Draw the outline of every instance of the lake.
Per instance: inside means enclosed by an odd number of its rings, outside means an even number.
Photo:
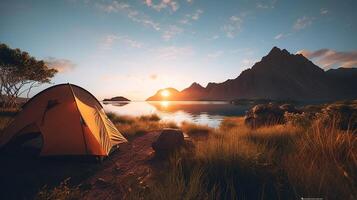
[[[184,121],[192,122],[207,125],[213,127],[217,127],[225,116],[243,116],[249,107],[248,105],[234,105],[224,101],[158,101],[154,102],[138,101],[133,101],[131,102],[108,102],[102,103],[102,104],[106,112],[113,112],[119,115],[127,115],[136,116],[153,114],[157,114],[162,120],[167,121],[172,121],[178,124],[182,123]]]

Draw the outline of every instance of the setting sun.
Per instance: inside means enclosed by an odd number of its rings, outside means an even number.
[[[161,94],[163,97],[167,97],[170,96],[170,92],[167,90],[163,90],[161,93]]]

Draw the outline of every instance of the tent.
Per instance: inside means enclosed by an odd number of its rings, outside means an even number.
[[[13,121],[0,135],[0,147],[12,146],[36,149],[40,156],[71,155],[82,155],[105,156],[109,154],[113,147],[118,147],[119,144],[127,141],[108,118],[105,113],[101,104],[90,92],[78,86],[71,84],[56,85],[44,90],[32,98],[22,107],[22,111],[18,113]]]

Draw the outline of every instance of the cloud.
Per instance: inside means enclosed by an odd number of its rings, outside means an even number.
[[[199,9],[197,9],[194,13],[191,18],[194,20],[198,20],[200,17],[200,16],[203,12],[203,10]]]
[[[105,50],[109,50],[113,48],[112,47],[114,43],[114,42],[117,38],[117,36],[115,35],[107,35],[103,40],[101,43],[101,48]]]
[[[180,59],[184,59],[190,57],[195,53],[193,49],[190,47],[180,47],[172,46],[168,46],[166,47],[162,47],[154,49],[152,51],[154,58],[155,59],[161,61],[174,61]]]
[[[209,54],[206,56],[211,59],[215,59],[223,55],[224,52],[220,50],[221,51],[217,51]]]
[[[256,6],[257,8],[264,9],[271,9],[275,8],[275,4],[277,3],[277,0],[269,0],[271,1],[267,1],[263,2],[263,1],[257,3]]]
[[[183,29],[175,25],[170,25],[168,29],[163,32],[162,37],[165,41],[171,40],[171,39],[177,35],[182,33],[183,31]]]
[[[127,3],[119,2],[114,0],[109,3],[97,3],[97,7],[98,7],[102,10],[108,13],[123,13],[131,20],[137,23],[143,24],[145,26],[152,28],[157,31],[161,30],[160,29],[160,24],[151,19],[150,17],[138,11],[133,8]],[[152,2],[149,0],[145,2]]]
[[[323,15],[329,14],[328,13],[329,11],[325,8],[321,8],[320,10],[320,14]]]
[[[76,65],[71,61],[67,59],[60,59],[52,57],[46,57],[44,60],[45,64],[50,68],[52,68],[58,70],[58,72],[62,73],[63,72],[67,72],[72,71],[75,67]]]
[[[162,10],[167,8],[171,10],[170,11],[174,12],[178,10],[179,9],[179,5],[176,1],[170,0],[161,0],[159,3],[155,4],[154,4],[152,0],[146,0],[145,3],[148,7],[152,8],[157,11],[160,12]]]
[[[125,36],[121,36],[113,34],[111,34],[106,36],[105,37],[101,43],[101,48],[104,50],[108,50],[112,49],[112,46],[117,42],[122,43],[132,48],[141,48],[143,45],[139,42],[130,38],[131,37]]]
[[[281,33],[277,35],[273,38],[277,40],[278,40],[284,37],[284,34]]]
[[[208,40],[211,40],[209,41],[214,40],[220,39],[218,38],[221,36],[218,35],[213,35],[213,36],[208,38]]]
[[[281,33],[277,34],[274,38],[276,40],[282,39],[287,37],[291,35],[293,33]]]
[[[186,14],[183,19],[179,21],[179,23],[184,24],[191,24],[192,21],[197,21],[203,13],[203,10],[199,9],[198,9],[191,14]]]
[[[329,49],[322,49],[315,51],[301,50],[296,53],[301,54],[310,59],[316,59],[319,64],[321,64],[324,69],[328,69],[336,67],[344,67],[346,68],[357,67],[357,51],[343,52],[336,51]]]
[[[225,33],[227,37],[232,38],[234,38],[241,30],[243,21],[242,17],[236,16],[232,16],[229,18],[229,22],[222,27],[224,28],[222,28]]]
[[[253,65],[256,61],[257,60],[249,59],[243,59],[241,62],[242,65],[246,67],[249,67]]]
[[[314,19],[314,18],[309,17],[305,16],[302,17],[297,19],[297,20],[293,26],[293,29],[296,30],[301,30],[306,28],[311,25]]]

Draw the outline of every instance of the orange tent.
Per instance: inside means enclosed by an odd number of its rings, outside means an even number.
[[[48,88],[36,95],[25,104],[21,112],[16,116],[14,120],[0,135],[0,147],[10,144],[15,143],[25,147],[33,147],[38,148],[41,156],[60,155],[83,155],[106,156],[110,153],[111,149],[119,144],[127,141],[116,128],[106,115],[100,102],[90,93],[86,90],[78,86],[70,84],[61,84]]]

